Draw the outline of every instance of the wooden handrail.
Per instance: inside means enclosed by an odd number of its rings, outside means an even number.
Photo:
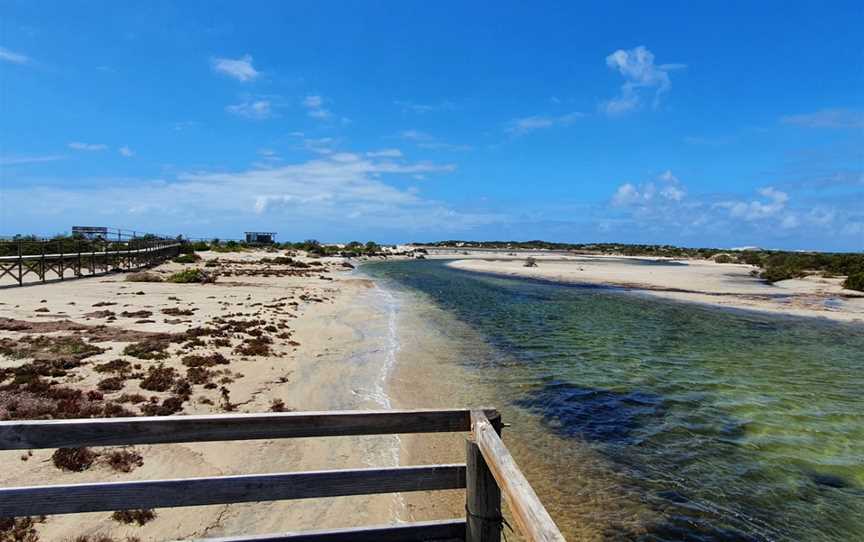
[[[21,420],[0,422],[0,450],[14,450],[73,447],[245,440],[263,439],[413,433],[460,432],[471,430],[471,411],[467,409],[417,409],[382,411],[338,411],[205,415],[54,420]],[[482,410],[488,418],[499,419],[500,415],[493,409]]]
[[[177,507],[282,500],[403,492],[460,489],[465,487],[465,466],[461,464],[281,473],[197,478],[21,487],[0,489],[0,517],[61,514],[129,509]]]
[[[531,542],[564,542],[565,539],[514,460],[490,421],[482,411],[472,411],[472,436],[484,458],[504,497],[522,534]]]
[[[461,540],[465,538],[465,520],[439,520],[357,528],[348,528],[279,533],[260,535],[200,539],[196,542],[421,542],[433,540],[445,540],[456,539]]]

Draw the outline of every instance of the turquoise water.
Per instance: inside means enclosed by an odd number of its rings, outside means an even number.
[[[398,289],[420,295],[475,331],[485,344],[483,349],[466,347],[462,365],[480,375],[477,397],[492,398],[510,420],[524,420],[525,433],[508,433],[519,462],[528,464],[529,476],[556,519],[573,536],[590,532],[598,539],[643,540],[814,540],[864,540],[864,327],[813,320],[778,317],[663,301],[610,289],[568,286],[472,274],[445,267],[440,261],[373,263],[362,270]]]

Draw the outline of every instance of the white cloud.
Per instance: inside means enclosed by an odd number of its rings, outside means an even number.
[[[271,102],[268,100],[252,100],[243,102],[239,104],[226,106],[226,111],[231,114],[250,119],[261,120],[269,118],[272,116]]]
[[[93,144],[81,142],[71,142],[67,144],[68,148],[75,150],[82,151],[100,151],[107,150],[108,146],[104,144]]]
[[[818,112],[785,116],[780,119],[782,123],[812,128],[859,129],[864,127],[864,112],[845,109],[825,109]]]
[[[332,115],[332,112],[323,107],[324,102],[324,98],[318,95],[307,95],[302,102],[302,104],[307,110],[307,116],[323,120],[329,119]],[[347,119],[343,119],[345,122]]]
[[[253,59],[251,55],[247,54],[238,59],[222,58],[215,58],[211,60],[211,65],[213,70],[243,82],[247,82],[252,81],[259,77],[260,73],[252,65]]]
[[[24,165],[49,162],[60,160],[66,157],[62,155],[48,155],[44,156],[8,156],[0,157],[0,166],[7,166]]]
[[[293,232],[298,238],[312,232],[329,231],[332,235],[350,237],[359,231],[377,235],[410,236],[415,232],[442,231],[463,231],[474,226],[502,221],[501,215],[482,212],[459,212],[446,203],[423,197],[416,188],[401,188],[390,180],[414,182],[414,175],[447,173],[455,169],[454,165],[426,162],[398,163],[388,159],[372,159],[356,153],[342,152],[311,160],[274,167],[270,164],[237,171],[200,171],[179,174],[165,179],[103,179],[74,184],[67,179],[27,181],[8,189],[4,196],[17,203],[14,218],[18,223],[40,223],[50,216],[54,220],[70,221],[76,216],[90,216],[101,221],[114,222],[132,214],[141,227],[162,231],[205,235],[234,230],[241,232],[252,225]],[[136,191],[127,190],[133,184]]]
[[[667,170],[659,175],[656,179],[638,186],[628,182],[619,186],[612,198],[612,205],[618,207],[641,206],[682,202],[686,195],[686,191],[678,178],[673,175],[671,171]]]
[[[122,156],[127,157],[131,157],[135,155],[135,152],[130,148],[128,146],[124,145],[118,149],[118,151]]]
[[[391,149],[384,149],[376,151],[367,152],[365,156],[372,158],[399,158],[403,156],[402,152],[398,149],[393,148]]]
[[[311,95],[306,97],[303,101],[303,105],[307,108],[314,109],[320,108],[323,104],[323,97],[316,95]]]
[[[21,64],[21,65],[29,63],[31,60],[29,57],[23,54],[14,52],[0,46],[0,61],[3,61],[16,64]]]
[[[668,91],[671,86],[671,82],[668,72],[675,69],[685,68],[684,64],[676,64],[654,65],[654,55],[644,45],[628,50],[618,50],[607,56],[606,61],[608,67],[617,71],[624,77],[625,81],[618,96],[602,103],[599,109],[611,116],[620,115],[641,107],[643,89],[654,89],[653,106],[657,107],[662,94]]]
[[[579,112],[573,112],[559,116],[534,116],[514,119],[508,122],[505,128],[505,132],[517,136],[524,135],[539,129],[543,129],[558,126],[569,126],[585,115]]]
[[[718,207],[727,209],[731,217],[748,221],[756,221],[779,217],[784,218],[786,216],[781,216],[785,210],[789,198],[788,194],[769,186],[761,189],[757,192],[762,196],[762,200],[736,201],[725,201],[717,204]]]

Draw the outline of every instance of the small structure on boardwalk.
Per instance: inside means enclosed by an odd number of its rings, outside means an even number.
[[[275,241],[276,232],[245,232],[245,239],[246,243],[251,244],[273,244]]]
[[[101,239],[107,239],[109,229],[106,227],[84,226],[72,226],[72,235],[75,237],[79,237],[92,240]]]

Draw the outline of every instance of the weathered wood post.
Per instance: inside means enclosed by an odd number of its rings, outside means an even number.
[[[19,285],[23,285],[23,270],[22,247],[22,243],[20,237],[17,242],[18,264],[18,279]]]
[[[501,507],[501,491],[480,450],[472,434],[466,442],[466,542],[500,542],[503,523]],[[496,432],[500,433],[500,417],[495,425]],[[472,430],[474,417],[472,415]]]

